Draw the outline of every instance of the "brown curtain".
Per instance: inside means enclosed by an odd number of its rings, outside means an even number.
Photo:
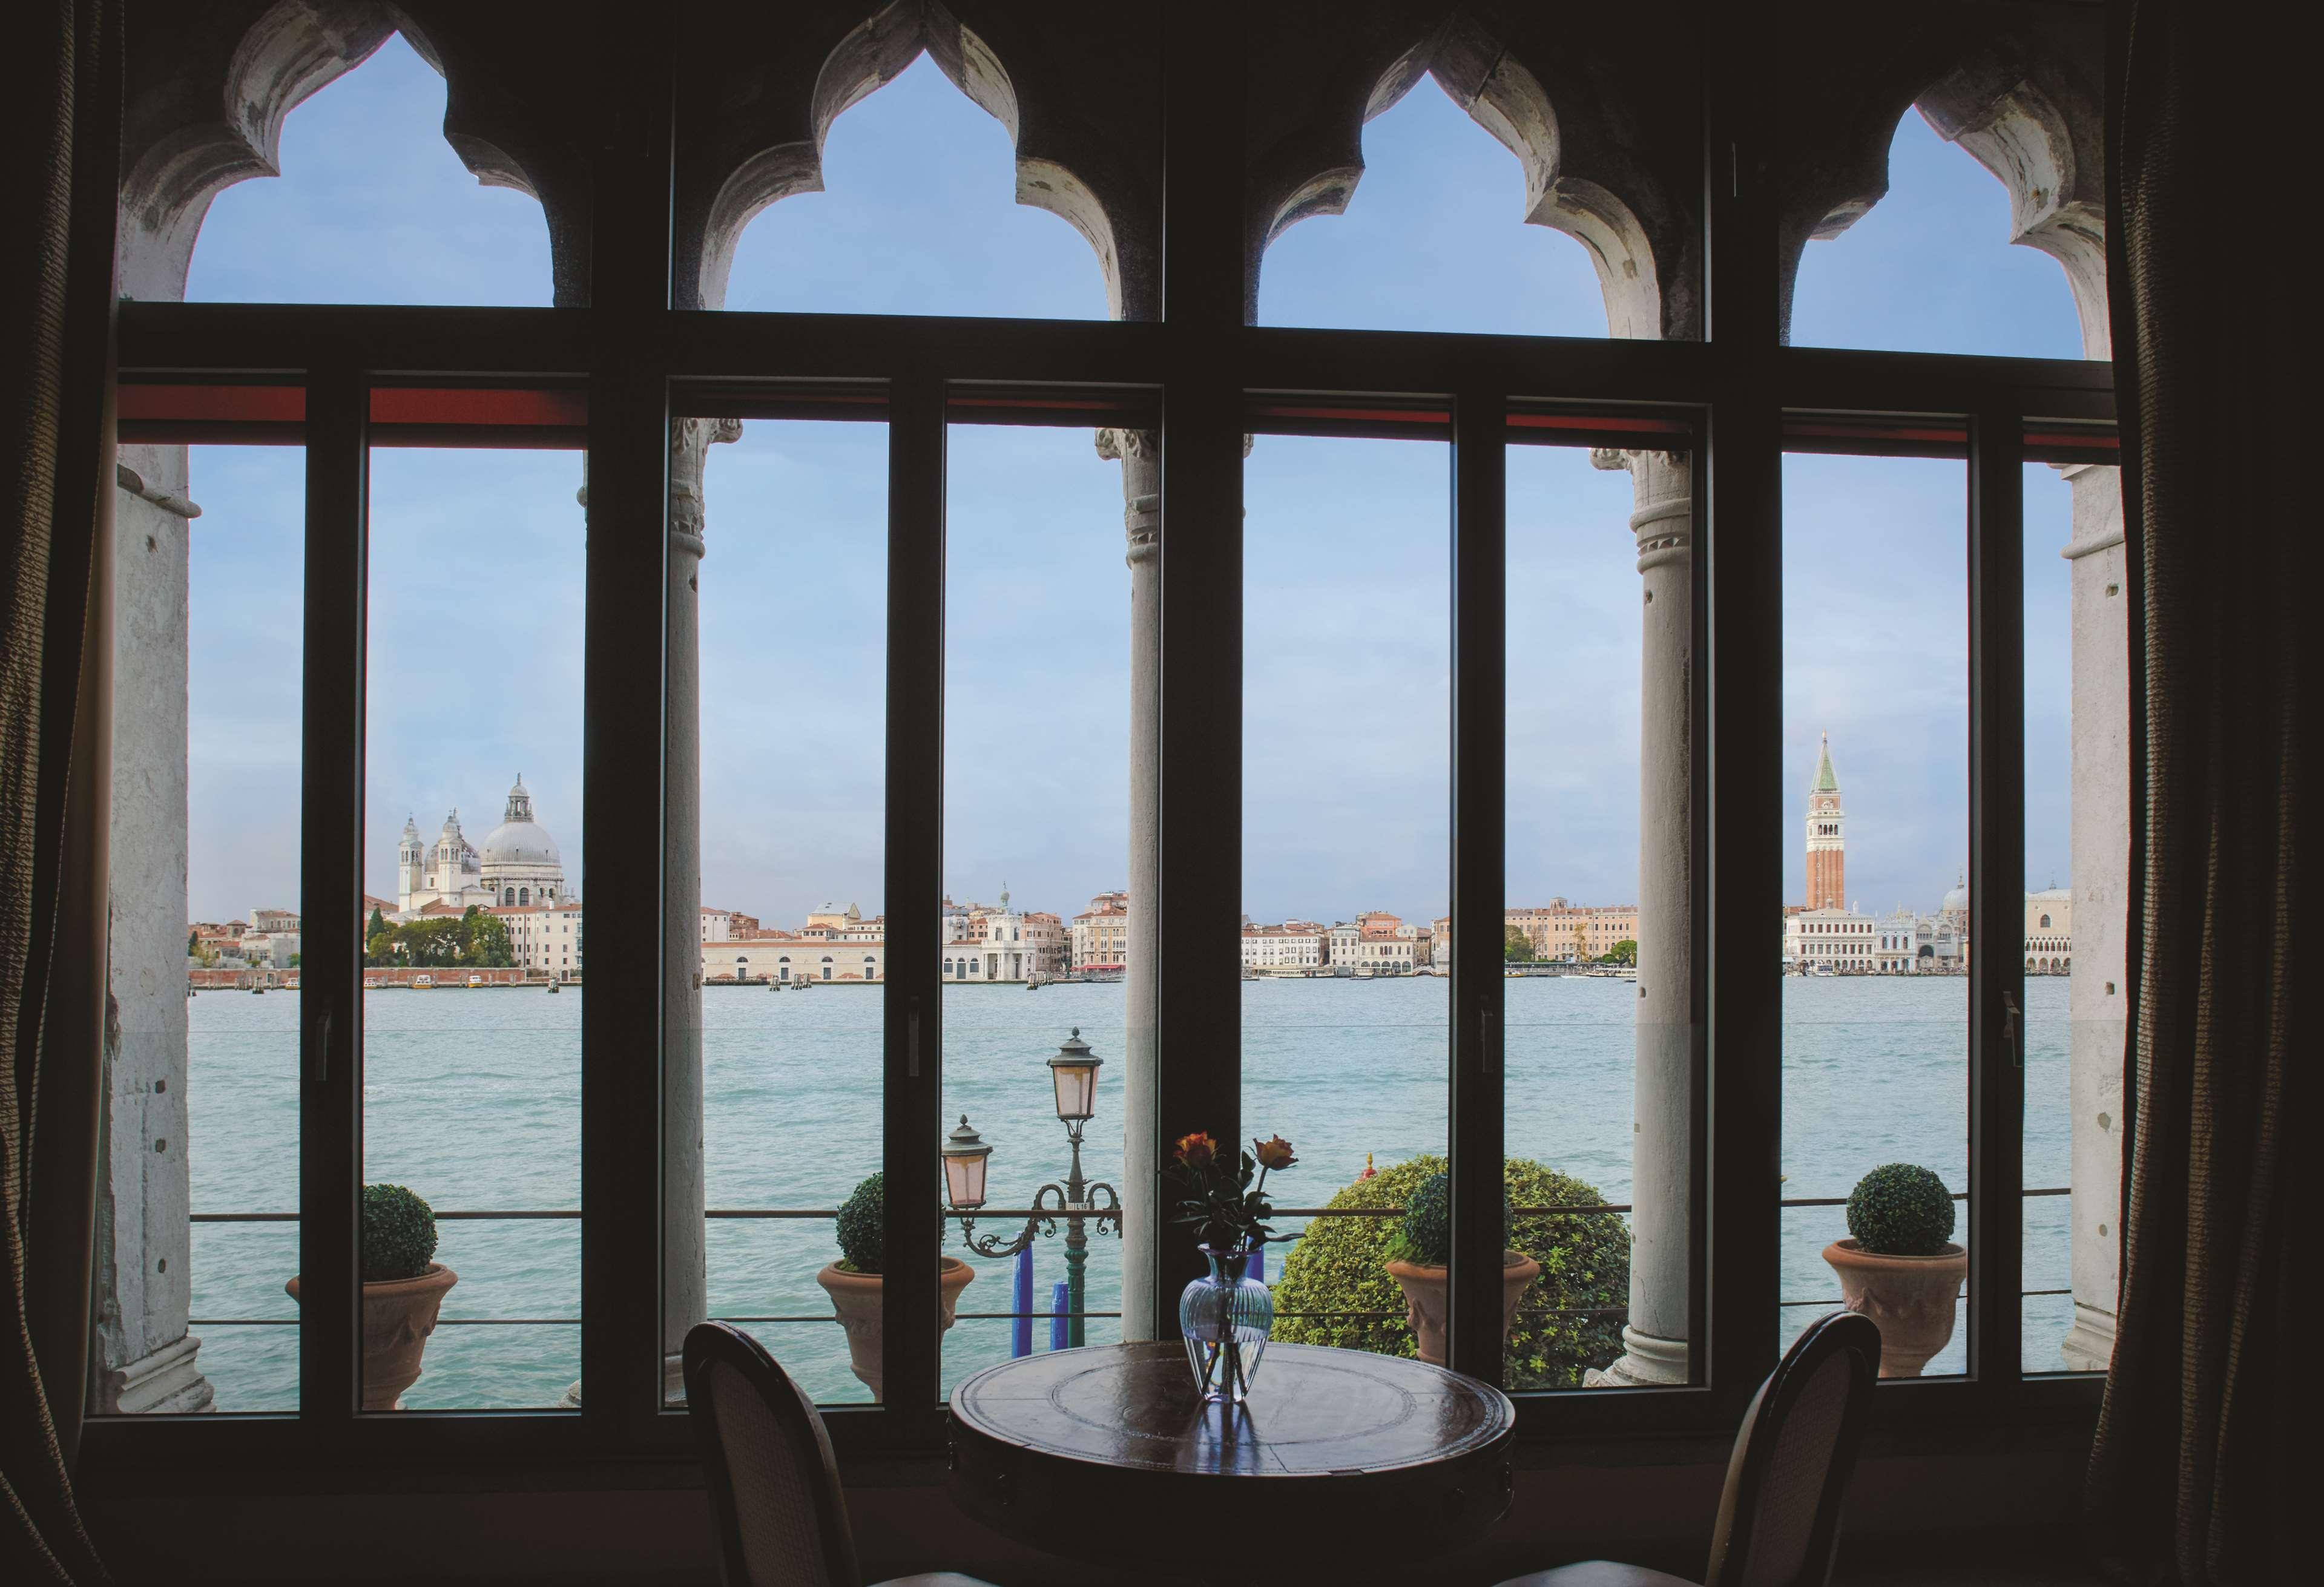
[[[0,197],[8,235],[0,253],[0,1579],[11,1582],[93,1582],[106,1579],[75,1506],[69,1473],[85,1396],[101,1058],[108,711],[112,269],[123,67],[116,0],[23,0],[0,12]]]
[[[2132,961],[2136,979],[2128,1075],[2133,1146],[2126,1184],[2117,1339],[2091,1467],[2089,1498],[2096,1546],[2121,1577],[2194,1586],[2292,1582],[2292,1531],[2312,1483],[2316,1359],[2296,1344],[2317,1316],[2294,1306],[2294,1241],[2315,1247],[2314,1033],[2300,1066],[2292,1053],[2314,1004],[2296,989],[2297,819],[2314,807],[2297,742],[2303,710],[2314,716],[2310,557],[2316,554],[2312,379],[2301,365],[2312,342],[2314,273],[2305,247],[2286,253],[2304,204],[2286,193],[2282,159],[2313,141],[2304,121],[2313,56],[2274,39],[2258,13],[2209,0],[2139,0],[2116,14],[2111,226],[2114,342],[2126,433],[2126,516],[2135,604]]]

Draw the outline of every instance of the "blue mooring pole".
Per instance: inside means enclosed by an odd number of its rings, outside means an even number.
[[[1053,1286],[1051,1302],[1052,1315],[1049,1348],[1053,1350],[1065,1350],[1069,1343],[1069,1288],[1066,1281],[1059,1280]]]
[[[1011,1358],[1022,1358],[1032,1353],[1033,1256],[1029,1246],[1018,1253],[1014,1266],[1011,1311],[1016,1314],[1011,1322]]]

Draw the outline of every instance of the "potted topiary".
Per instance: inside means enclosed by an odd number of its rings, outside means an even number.
[[[426,1200],[403,1186],[381,1184],[364,1186],[361,1220],[362,1333],[362,1409],[368,1411],[401,1410],[401,1397],[420,1375],[424,1347],[437,1324],[444,1296],[458,1280],[454,1270],[432,1259],[438,1242],[435,1215]],[[294,1276],[285,1285],[294,1301],[300,1297],[300,1278]]]
[[[842,1258],[820,1269],[816,1280],[828,1292],[848,1342],[853,1372],[872,1390],[875,1401],[882,1398],[883,1341],[884,1202],[883,1174],[875,1173],[862,1180],[843,1204],[837,1213],[836,1230]],[[964,1260],[942,1256],[938,1278],[941,1329],[949,1330],[954,1324],[958,1296],[975,1274]]]
[[[1955,1326],[1955,1304],[1966,1275],[1966,1250],[1950,1240],[1955,1226],[1955,1202],[1940,1177],[1923,1167],[1889,1163],[1874,1168],[1858,1182],[1846,1204],[1849,1238],[1829,1244],[1822,1255],[1839,1277],[1848,1310],[1870,1315],[1882,1332],[1881,1378],[1918,1377],[1928,1360],[1948,1343]]]
[[[1449,1266],[1452,1241],[1449,1176],[1439,1171],[1422,1180],[1411,1194],[1399,1228],[1388,1241],[1387,1269],[1403,1292],[1420,1361],[1441,1365],[1445,1361]],[[1503,1276],[1505,1342],[1525,1290],[1542,1271],[1540,1262],[1517,1250],[1505,1249]],[[1509,1223],[1508,1202],[1505,1187],[1502,1224],[1506,1232]]]

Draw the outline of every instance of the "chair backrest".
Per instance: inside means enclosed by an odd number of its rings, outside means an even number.
[[[811,1403],[755,1338],[727,1324],[707,1321],[690,1328],[682,1349],[688,1411],[706,1476],[716,1545],[726,1587],[860,1587],[860,1573],[833,1451],[822,1420]]]
[[[1877,1372],[1881,1341],[1877,1324],[1862,1315],[1842,1312],[1821,1317],[1800,1336],[1757,1392],[1744,1419],[1730,1462],[1705,1579],[1706,1587],[1821,1587],[1830,1580],[1843,1497],[1858,1455]]]

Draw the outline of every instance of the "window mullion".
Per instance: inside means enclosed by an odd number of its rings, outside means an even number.
[[[1969,1259],[1969,1371],[1993,1394],[2014,1392],[2022,1366],[2020,1257],[2023,1240],[2024,733],[2022,421],[2014,401],[2000,398],[1971,416],[1969,464],[1970,780],[1971,818]]]
[[[890,411],[884,913],[888,918],[883,1014],[885,1244],[889,1253],[882,1301],[884,1402],[894,1414],[928,1415],[939,1399],[938,1268],[942,1233],[938,1151],[942,1131],[942,843],[944,795],[945,417],[943,380],[918,373],[891,387]]]
[[[306,584],[302,703],[300,1054],[300,1404],[304,1425],[318,1442],[335,1448],[350,1439],[358,1403],[360,1189],[362,1164],[361,932],[367,489],[366,381],[358,370],[342,366],[311,372],[306,401]]]
[[[1452,1236],[1448,1344],[1452,1366],[1488,1382],[1501,1382],[1503,1356],[1501,1278],[1504,1145],[1502,1031],[1507,721],[1505,403],[1498,392],[1462,392],[1455,400],[1452,476],[1452,912],[1454,949],[1448,1005]]]

